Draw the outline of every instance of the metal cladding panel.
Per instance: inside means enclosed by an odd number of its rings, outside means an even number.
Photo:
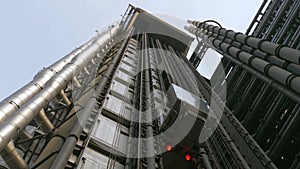
[[[83,158],[85,159],[83,163],[79,164],[80,167],[77,168],[89,169],[93,168],[102,169],[106,169],[110,162],[109,161],[110,159],[106,156],[90,148],[86,148],[84,154],[83,153]],[[115,169],[121,169],[125,167],[121,164],[115,161],[114,161],[112,166],[111,167]]]
[[[112,152],[114,151],[118,151],[122,153],[126,154],[127,149],[127,145],[128,139],[125,135],[121,134],[121,130],[118,129],[118,125],[117,122],[114,121],[107,118],[103,116],[99,116],[99,117],[91,134],[91,137],[98,142],[99,142],[99,147],[101,147],[101,145],[105,144],[106,146],[115,147],[113,148],[117,150],[111,150]]]

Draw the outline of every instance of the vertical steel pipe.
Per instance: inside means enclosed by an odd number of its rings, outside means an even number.
[[[203,149],[205,148],[200,148],[200,152],[201,158],[203,162],[206,169],[212,169],[212,166],[211,165],[208,157],[205,150]]]
[[[84,126],[88,120],[89,117],[97,103],[97,99],[105,87],[105,85],[108,81],[110,77],[114,72],[114,68],[117,63],[117,62],[122,56],[121,54],[127,41],[128,40],[125,40],[120,48],[120,49],[117,54],[113,59],[102,78],[100,80],[95,90],[93,97],[89,99],[89,100],[85,106],[82,111],[79,112],[79,119],[78,119],[69,135],[69,136],[64,143],[60,151],[50,168],[53,169],[60,169],[64,168],[67,163],[69,158],[72,153],[77,141],[78,141],[79,137],[81,134]]]
[[[146,119],[147,124],[146,124],[147,152],[148,153],[147,157],[147,161],[148,165],[147,164],[147,169],[155,169],[155,162],[154,139],[153,135],[152,118],[152,112],[154,112],[153,107],[151,107],[153,104],[152,96],[150,90],[150,83],[152,83],[151,75],[150,70],[150,57],[148,52],[149,52],[150,47],[148,47],[148,37],[146,33],[143,40],[142,38],[142,40],[144,43],[143,48],[144,46],[143,55],[140,57],[143,57],[145,61],[140,64],[144,64],[145,68],[140,72],[145,72],[145,78],[140,80],[144,80],[144,89],[142,88],[139,90],[143,91],[143,89],[145,91],[141,93],[145,93],[143,97],[143,101],[144,99],[146,104],[145,106],[147,111],[143,111],[144,118]]]

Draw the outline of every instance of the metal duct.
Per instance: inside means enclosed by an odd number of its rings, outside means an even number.
[[[260,49],[260,50],[269,54],[274,55],[278,57],[297,64],[300,64],[300,52],[299,50],[284,46],[277,44],[264,40],[245,35],[241,33],[237,33],[231,30],[228,30],[224,28],[220,28],[220,27],[207,24],[201,22],[193,21],[192,24],[198,27],[200,27],[209,32],[212,32],[238,42],[242,44],[247,45],[256,49]]]
[[[300,77],[295,75],[290,72],[279,67],[271,64],[262,59],[258,58],[235,47],[221,41],[211,36],[209,36],[200,31],[201,32],[197,32],[194,28],[190,28],[184,27],[194,34],[197,34],[201,37],[207,42],[210,43],[219,50],[223,51],[222,52],[230,54],[233,57],[239,60],[248,65],[250,65],[254,68],[258,68],[259,71],[268,75],[272,78],[284,85],[290,88],[299,93],[300,93],[300,88],[298,84],[299,84],[299,79]],[[255,59],[255,62],[252,61]]]
[[[94,38],[93,38],[87,42],[80,47],[74,50],[70,53],[64,57],[48,67],[39,72],[33,79],[33,80],[22,88],[17,91],[10,96],[3,100],[0,104],[0,122],[4,121],[6,119],[18,109],[31,98],[35,95],[40,91],[41,91],[48,80],[52,78],[55,74],[61,71],[64,66],[68,64],[71,60],[85,49],[96,39]]]
[[[64,66],[62,70],[55,75],[45,85],[44,89],[30,99],[15,113],[11,116],[4,122],[0,126],[0,150],[3,150],[6,145],[16,136],[18,135],[19,131],[23,129],[29,122],[31,122],[44,106],[58,94],[66,85],[70,81],[71,81],[78,69],[80,70],[89,63],[90,60],[95,56],[96,52],[108,42],[112,34],[116,34],[120,28],[117,25],[110,30],[108,30],[100,36],[95,39],[90,46],[89,46],[79,54],[72,59],[70,63]]]
[[[289,71],[297,75],[300,75],[300,66],[299,64],[296,68],[296,70],[294,65],[298,65],[294,63],[291,63],[288,61],[284,59],[278,57],[274,55],[271,55],[258,49],[253,49],[253,48],[246,45],[233,40],[234,39],[234,35],[233,34],[231,39],[227,37],[221,36],[220,34],[216,34],[213,32],[209,31],[210,36],[220,40],[221,41],[238,48],[246,52],[253,54],[253,55],[270,62],[271,63],[288,70]],[[237,37],[240,37],[241,33],[237,33]],[[221,30],[226,33],[226,32],[225,30]],[[232,31],[229,32],[232,33]]]

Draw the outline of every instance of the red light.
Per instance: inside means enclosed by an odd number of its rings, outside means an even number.
[[[187,155],[186,153],[185,158],[188,162],[191,158],[192,157],[188,154]]]
[[[172,146],[171,145],[167,145],[167,151],[171,151],[172,150]]]

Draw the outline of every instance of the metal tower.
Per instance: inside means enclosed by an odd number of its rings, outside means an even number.
[[[188,21],[187,30],[194,35],[199,44],[188,61],[187,56],[189,48],[194,38],[139,8],[129,5],[119,24],[111,26],[60,60],[39,72],[31,82],[0,103],[0,149],[3,160],[2,168],[127,168],[167,169],[176,168],[184,169],[211,168],[299,168],[299,126],[300,80],[299,21],[299,1],[269,1],[265,0],[247,32],[247,35],[209,24],[216,21]],[[203,78],[195,69],[209,48],[223,55],[221,63],[210,80]]]

